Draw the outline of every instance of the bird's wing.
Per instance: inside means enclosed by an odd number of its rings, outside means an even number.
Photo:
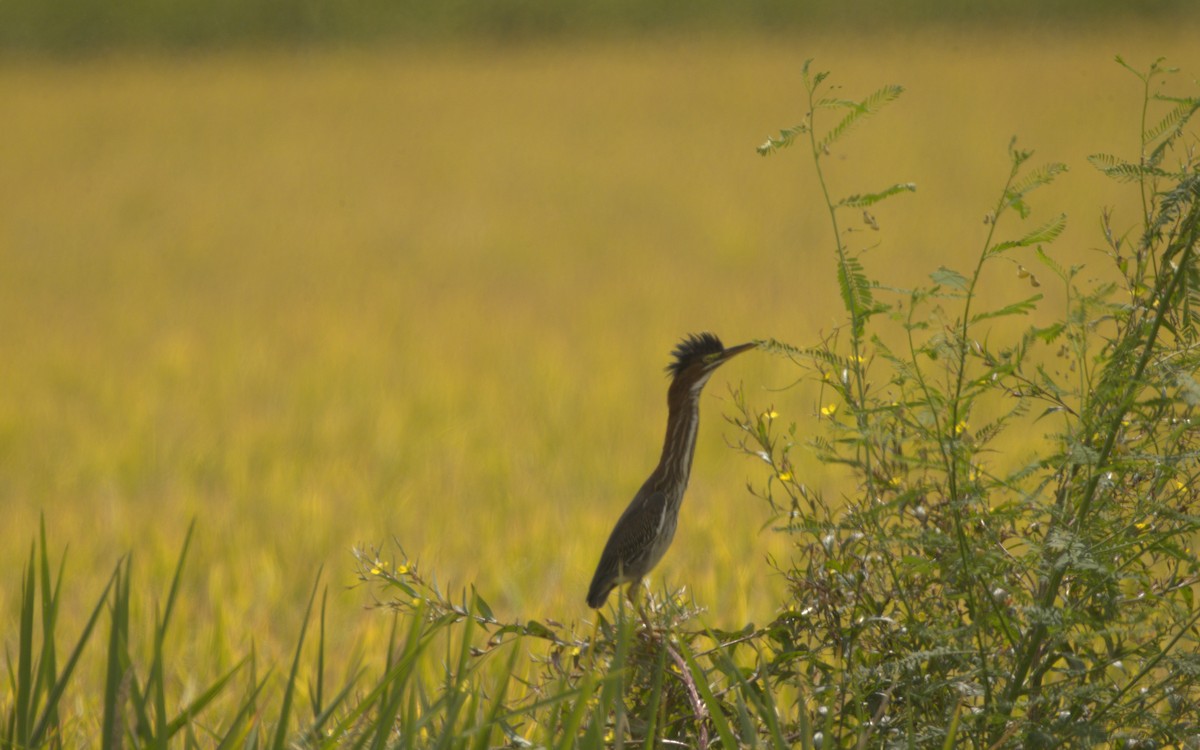
[[[663,495],[644,486],[629,504],[618,520],[604,548],[589,590],[588,602],[603,602],[612,588],[640,576],[638,558],[648,553],[651,540],[657,532],[662,519],[662,509],[665,504]]]
[[[631,564],[639,554],[648,551],[651,541],[658,533],[666,503],[662,491],[653,491],[643,488],[629,504],[616,523],[602,554],[602,562],[609,558]]]

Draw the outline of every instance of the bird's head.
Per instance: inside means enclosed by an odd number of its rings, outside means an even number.
[[[683,339],[672,352],[672,361],[667,368],[667,372],[677,382],[686,382],[702,386],[718,367],[733,357],[756,346],[753,342],[725,348],[719,338],[710,332],[692,334]]]

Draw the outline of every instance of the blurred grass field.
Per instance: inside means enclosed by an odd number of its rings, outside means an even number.
[[[185,575],[177,651],[208,675],[251,647],[278,658],[291,647],[318,567],[332,588],[330,651],[344,654],[387,633],[389,619],[360,609],[371,597],[353,584],[353,546],[399,542],[450,590],[474,583],[499,614],[570,621],[588,616],[582,596],[609,527],[655,462],[663,435],[667,353],[683,333],[712,329],[730,343],[768,336],[808,345],[841,320],[827,228],[807,162],[799,152],[765,160],[753,152],[766,135],[802,119],[800,63],[812,56],[856,97],[885,82],[905,85],[907,94],[833,161],[834,192],[848,194],[913,180],[919,190],[876,211],[882,233],[857,232],[874,275],[903,286],[943,263],[965,265],[983,242],[983,218],[1005,178],[1009,137],[1073,171],[1038,199],[1043,216],[1066,210],[1073,223],[1056,248],[1085,263],[1100,244],[1097,207],[1131,210],[1130,196],[1089,169],[1084,157],[1099,150],[1134,155],[1138,82],[1110,61],[1117,52],[1139,67],[1164,54],[1194,79],[1200,68],[1193,28],[1142,26],[1071,36],[1051,31],[1023,37],[937,30],[882,36],[687,38],[502,48],[107,58],[84,63],[9,61],[0,70],[5,122],[0,148],[0,526],[0,629],[13,634],[20,568],[43,513],[52,547],[68,545],[65,633],[73,633],[121,554],[132,551],[141,616],[165,587],[189,521],[197,519],[196,545]],[[788,554],[783,540],[762,528],[769,514],[744,488],[763,470],[727,447],[728,384],[744,383],[749,396],[805,426],[813,422],[811,394],[784,390],[798,375],[787,363],[758,355],[725,367],[707,390],[695,471],[675,545],[652,581],[687,586],[722,628],[768,618],[783,586],[763,557]],[[1016,276],[988,279],[986,294],[1004,301],[1029,290]],[[838,178],[871,173],[875,184],[842,183]],[[815,465],[805,481],[826,482]]]

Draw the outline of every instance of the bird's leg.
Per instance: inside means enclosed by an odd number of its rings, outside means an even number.
[[[596,662],[600,617],[598,612],[594,622],[591,639],[589,643],[589,668],[594,670]]]
[[[630,583],[627,588],[626,593],[631,604],[642,620],[648,632],[653,632],[653,626],[652,626],[640,597],[641,589],[641,578]]]

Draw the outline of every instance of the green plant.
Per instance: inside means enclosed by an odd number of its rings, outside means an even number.
[[[826,154],[851,127],[899,95],[889,86],[858,103],[828,96],[825,74],[805,71],[810,115],[760,148],[763,154],[806,141],[834,230],[837,271],[848,323],[812,349],[771,342],[768,347],[807,368],[833,399],[821,409],[823,429],[802,442],[797,430],[739,400],[743,449],[768,461],[774,472],[758,493],[777,511],[780,529],[795,539],[795,557],[778,568],[791,584],[792,604],[766,633],[774,652],[765,685],[798,684],[821,747],[886,746],[1048,747],[1122,743],[1181,744],[1200,740],[1200,630],[1197,477],[1197,328],[1200,174],[1188,126],[1200,100],[1153,93],[1166,69],[1157,61],[1145,74],[1141,150],[1135,162],[1103,154],[1091,160],[1107,174],[1141,189],[1139,227],[1121,234],[1103,217],[1108,256],[1117,273],[1112,280],[1093,281],[1045,250],[1067,226],[1061,215],[1005,240],[1009,225],[1030,216],[1029,196],[1067,169],[1059,163],[1030,167],[1031,153],[1009,145],[1010,172],[988,216],[980,249],[966,271],[940,267],[928,286],[897,293],[872,280],[839,226],[839,215],[906,191],[908,185],[838,200],[826,189]],[[981,307],[980,278],[996,264],[1008,264],[1035,287],[1041,284],[1025,266],[1040,267],[1061,286],[1064,308],[1056,321],[1019,326],[1013,323],[1046,307],[1040,292],[996,307]],[[792,451],[805,448],[848,472],[844,490],[834,500],[805,484],[793,469]],[[1026,436],[1043,432],[1030,459],[995,446],[1014,431]],[[830,109],[847,113],[833,128],[820,130]],[[1157,122],[1148,121],[1153,106],[1167,109]]]

